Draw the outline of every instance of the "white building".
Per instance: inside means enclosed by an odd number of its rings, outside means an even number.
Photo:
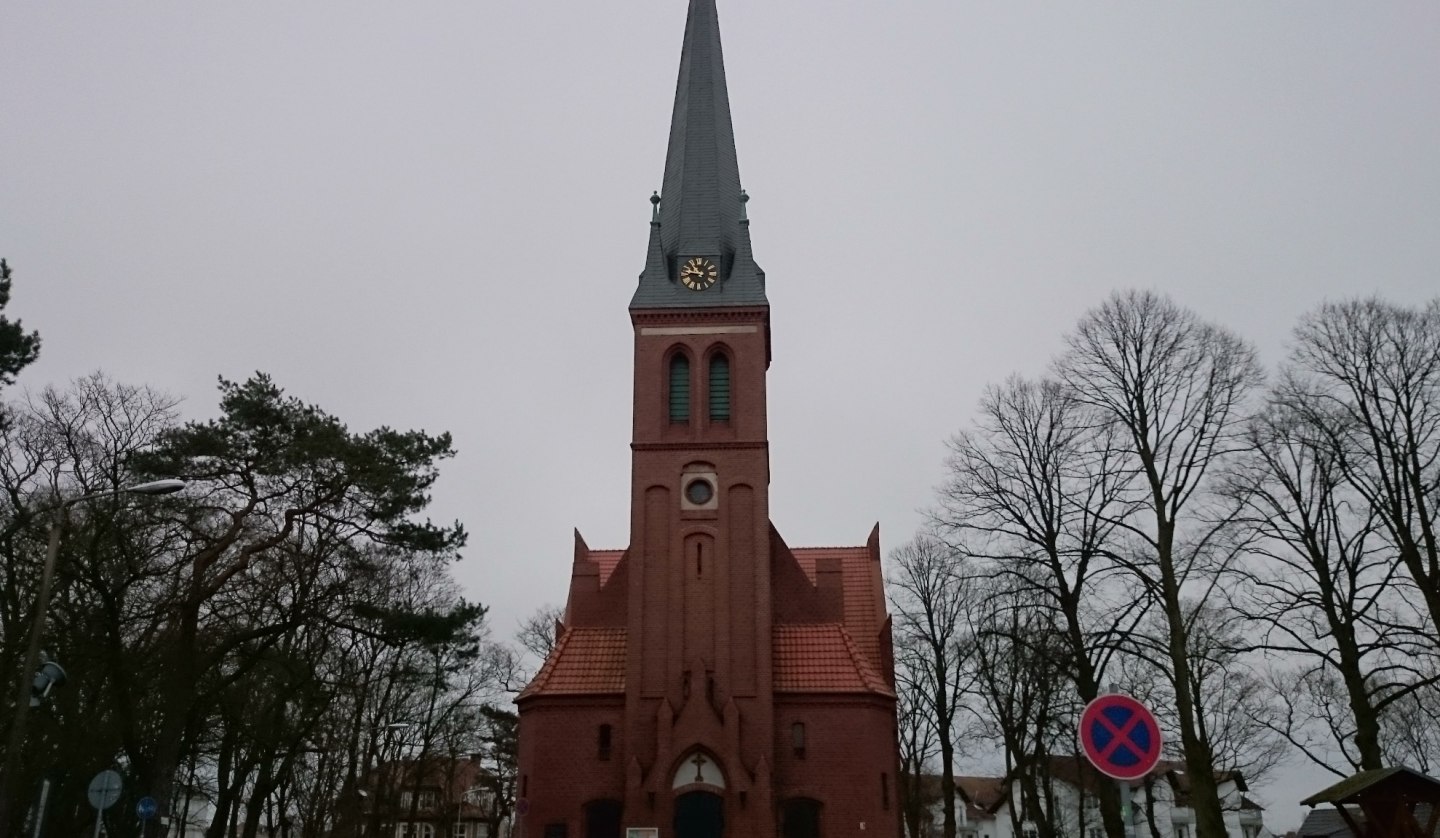
[[[1061,838],[1105,838],[1096,795],[1100,783],[1118,782],[1096,772],[1083,758],[1057,757],[1050,759],[1047,770],[1035,776],[1041,810]],[[1021,812],[1021,784],[1012,778],[964,776],[956,778],[958,835],[962,838],[1038,838],[1040,829],[1017,814]],[[1195,815],[1188,802],[1190,785],[1183,763],[1163,760],[1145,779],[1130,784],[1137,838],[1195,838]],[[1263,823],[1263,808],[1247,796],[1248,788],[1242,776],[1227,771],[1218,778],[1228,838],[1273,838]],[[919,838],[941,835],[942,810],[935,804]]]

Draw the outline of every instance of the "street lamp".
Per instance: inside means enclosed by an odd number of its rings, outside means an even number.
[[[88,494],[62,501],[41,512],[51,514],[48,536],[48,546],[35,606],[35,613],[25,656],[17,682],[14,716],[0,780],[0,830],[5,829],[9,822],[11,795],[23,745],[30,706],[29,696],[33,677],[39,661],[55,568],[68,510],[71,506],[99,499],[129,494],[150,496],[171,494],[184,489],[186,482],[178,479],[163,479],[105,491]]]

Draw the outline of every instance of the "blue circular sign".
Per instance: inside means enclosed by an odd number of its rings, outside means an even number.
[[[147,796],[141,798],[136,804],[136,814],[142,820],[148,820],[154,817],[158,810],[158,804],[154,798]]]

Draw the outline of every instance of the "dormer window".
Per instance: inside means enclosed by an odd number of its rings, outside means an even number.
[[[709,417],[712,422],[728,422],[730,418],[730,394],[731,390],[730,367],[728,358],[724,353],[718,352],[711,357],[709,365],[709,386],[708,391]]]
[[[671,423],[684,424],[690,421],[690,370],[689,359],[682,353],[678,353],[671,359],[669,371],[669,419]]]

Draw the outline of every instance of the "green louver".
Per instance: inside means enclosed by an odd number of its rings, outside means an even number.
[[[670,366],[669,393],[669,418],[672,423],[688,423],[690,414],[690,375],[688,358],[683,355],[676,355],[672,360]]]
[[[728,421],[730,417],[730,370],[728,358],[722,354],[717,354],[710,360],[709,381],[709,418],[713,421]]]

